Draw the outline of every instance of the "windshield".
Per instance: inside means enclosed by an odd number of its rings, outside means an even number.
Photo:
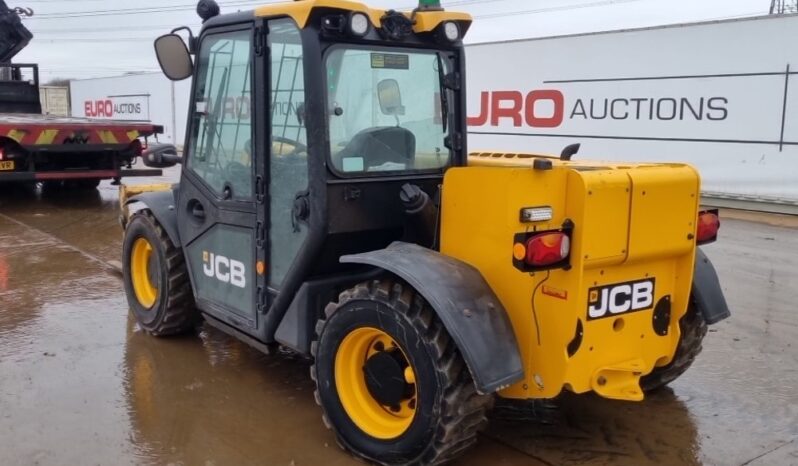
[[[443,144],[450,126],[444,123],[453,99],[449,90],[441,95],[441,81],[449,66],[448,61],[435,51],[405,51],[352,48],[336,48],[330,52],[326,61],[327,70],[329,125],[332,163],[336,171],[348,174],[383,172],[439,170],[449,164],[450,152]]]

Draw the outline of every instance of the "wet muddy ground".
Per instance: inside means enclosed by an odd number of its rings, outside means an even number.
[[[287,355],[264,355],[206,326],[198,336],[159,340],[143,334],[129,316],[120,279],[105,262],[119,259],[121,238],[115,188],[104,182],[98,191],[81,194],[9,192],[0,193],[0,465],[56,464],[327,465],[359,464],[338,448],[332,434],[323,427],[319,408],[314,404],[307,361]],[[466,465],[642,465],[647,464],[798,465],[798,231],[793,220],[769,220],[773,225],[745,219],[723,221],[721,241],[705,248],[717,267],[733,312],[732,318],[711,328],[703,353],[691,370],[668,389],[640,403],[615,402],[591,396],[565,396],[553,403],[536,405],[528,420],[495,418],[477,445],[459,463]]]

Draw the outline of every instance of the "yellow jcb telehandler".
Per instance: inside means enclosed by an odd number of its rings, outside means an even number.
[[[152,167],[182,164],[181,182],[168,190],[140,193],[127,199],[123,253],[124,284],[132,311],[143,329],[158,337],[192,330],[201,320],[262,350],[278,344],[314,358],[311,374],[325,421],[345,448],[368,460],[388,464],[435,464],[453,459],[474,443],[495,397],[523,400],[556,397],[562,390],[636,401],[685,372],[699,351],[708,326],[730,315],[714,269],[697,245],[715,240],[719,225],[717,212],[699,212],[699,175],[685,164],[613,164],[530,154],[467,153],[464,38],[472,21],[467,14],[444,11],[436,1],[424,0],[412,12],[383,11],[345,0],[309,0],[272,4],[249,11],[221,15],[215,2],[204,0],[197,7],[204,24],[197,38],[185,27],[156,39],[155,48],[163,71],[171,80],[193,79],[184,154],[152,151],[145,160]]]

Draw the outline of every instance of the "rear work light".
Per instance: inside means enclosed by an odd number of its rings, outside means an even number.
[[[717,238],[718,232],[720,226],[719,213],[717,209],[712,210],[702,211],[698,213],[696,239],[698,245],[714,242]]]
[[[516,235],[513,251],[514,266],[523,271],[532,271],[563,267],[567,269],[571,243],[569,233],[565,231],[550,231],[546,232]]]
[[[553,217],[553,211],[552,207],[548,206],[538,207],[522,208],[520,212],[520,221],[523,223],[539,222],[544,221],[550,221]]]

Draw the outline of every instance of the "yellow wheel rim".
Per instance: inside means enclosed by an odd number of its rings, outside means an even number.
[[[417,389],[415,372],[404,351],[390,335],[376,328],[364,327],[350,332],[342,341],[336,353],[334,366],[336,390],[343,407],[350,419],[365,433],[375,438],[384,440],[398,438],[410,427],[417,409]],[[383,405],[372,394],[367,383],[366,363],[377,354],[388,352],[400,366],[404,366],[402,372],[406,390],[400,401],[392,406]]]
[[[146,238],[137,238],[133,244],[130,261],[130,270],[133,288],[138,302],[145,308],[149,309],[154,305],[158,295],[158,289],[154,284],[152,267],[155,261],[152,260],[153,250],[152,246]]]

